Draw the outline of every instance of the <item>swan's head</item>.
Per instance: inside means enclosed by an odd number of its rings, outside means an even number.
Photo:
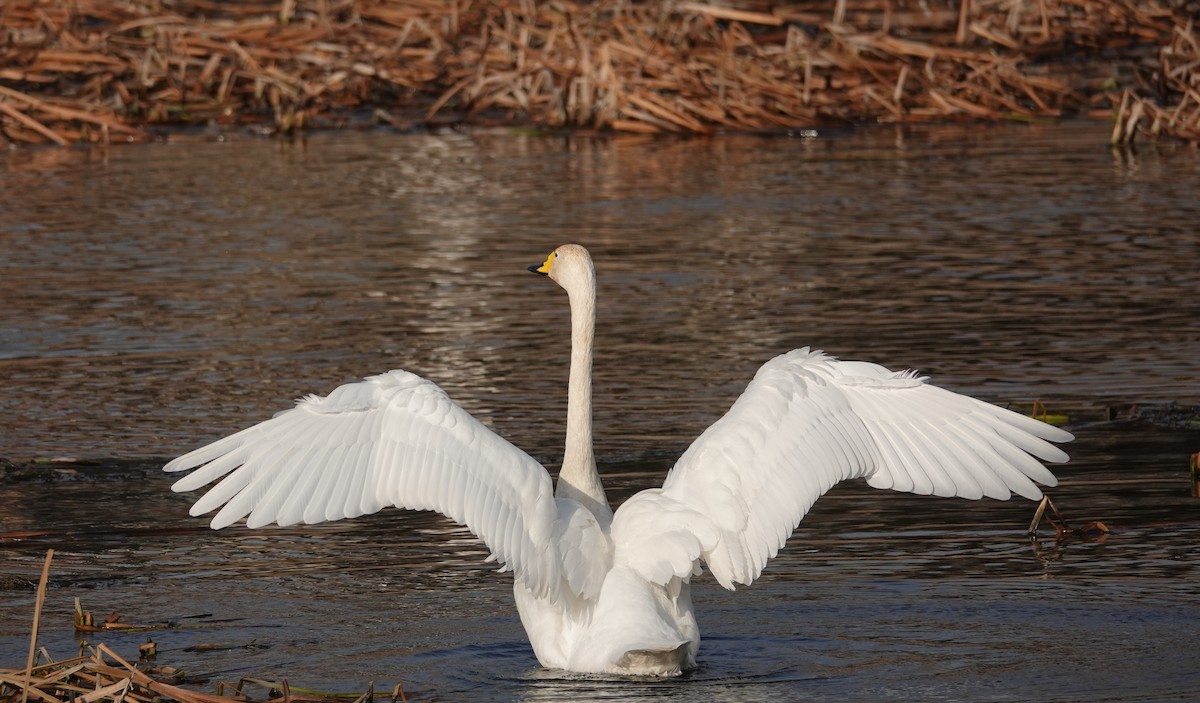
[[[594,290],[594,267],[589,252],[582,246],[575,244],[566,244],[554,249],[542,264],[528,267],[530,271],[548,276],[569,292],[576,290]]]

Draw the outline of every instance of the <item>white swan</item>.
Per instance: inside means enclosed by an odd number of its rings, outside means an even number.
[[[1053,487],[1057,479],[1038,461],[1065,462],[1067,455],[1047,442],[1072,440],[1069,433],[1015,413],[928,384],[910,372],[895,373],[872,363],[839,361],[805,347],[766,362],[730,411],[697,439],[668,474],[662,488],[641,491],[612,513],[597,471],[592,448],[591,381],[595,293],[594,266],[586,249],[564,244],[531,270],[547,275],[569,293],[572,339],[565,454],[556,489],[544,467],[470,416],[430,382],[400,369],[341,386],[325,397],[309,396],[275,417],[169,462],[166,472],[201,467],[173,485],[175,491],[189,491],[226,477],[193,505],[192,516],[223,506],[210,523],[215,530],[247,516],[247,525],[313,523],[373,513],[386,506],[438,511],[470,529],[515,576],[514,593],[520,616],[538,660],[546,667],[597,673],[672,675],[694,666],[700,639],[690,597],[690,580],[704,562],[721,585],[750,584],[782,546],[814,501],[840,480],[864,477],[871,486],[923,494],[1007,499],[1011,492],[1036,500],[1042,494],[1032,480]]]

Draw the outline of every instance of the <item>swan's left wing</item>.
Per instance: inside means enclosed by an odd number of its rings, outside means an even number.
[[[553,540],[557,513],[550,477],[539,463],[477,421],[434,384],[411,373],[398,370],[341,386],[325,397],[310,396],[271,419],[175,459],[163,468],[170,472],[200,467],[174,484],[174,491],[189,491],[222,479],[192,506],[192,516],[221,507],[211,522],[215,530],[246,517],[248,527],[329,521],[376,512],[386,506],[437,511],[467,527],[485,542],[494,556],[541,596],[557,590],[564,574]]]
[[[662,583],[667,576],[686,578],[696,558],[702,558],[722,585],[749,584],[780,549],[814,502],[840,480],[864,478],[874,487],[932,495],[1006,499],[1013,493],[1035,499],[1042,495],[1034,481],[1055,486],[1056,478],[1032,457],[1051,462],[1067,461],[1067,455],[1046,441],[1072,440],[1069,433],[1013,412],[927,384],[910,372],[895,373],[873,363],[839,361],[804,347],[767,362],[732,408],[693,443],[669,474],[661,490],[643,492],[623,506],[614,519],[613,536],[619,552],[649,579]]]

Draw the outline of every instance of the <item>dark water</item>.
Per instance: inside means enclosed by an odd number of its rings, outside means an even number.
[[[1191,700],[1200,683],[1192,654],[1200,643],[1200,504],[1188,496],[1187,455],[1200,449],[1200,425],[1162,410],[1200,399],[1200,159],[1185,149],[1116,154],[1104,148],[1104,126],[1072,125],[831,134],[814,140],[742,137],[683,141],[571,140],[498,134],[417,136],[331,135],[296,144],[249,140],[141,146],[104,152],[20,151],[0,158],[0,454],[22,465],[0,483],[0,667],[23,663],[34,594],[13,578],[36,579],[46,547],[57,549],[41,641],[59,658],[78,648],[69,623],[73,603],[135,623],[175,622],[179,629],[100,637],[126,655],[152,635],[163,662],[214,681],[284,676],[295,686],[339,691],[388,690],[398,680],[417,698],[811,700]],[[511,604],[511,577],[494,574],[470,535],[429,514],[385,513],[319,527],[212,532],[185,514],[192,497],[171,494],[158,462],[283,409],[296,397],[394,367],[425,374],[504,435],[553,466],[561,450],[567,346],[565,297],[523,269],[566,240],[592,248],[600,280],[596,391],[597,453],[613,498],[656,484],[690,439],[721,414],[763,360],[810,343],[840,356],[920,369],[948,387],[1026,410],[1036,399],[1069,416],[1078,437],[1053,498],[1074,526],[1100,519],[1113,530],[1106,538],[1026,540],[1033,504],[936,500],[842,486],[823,498],[757,584],[728,594],[704,576],[696,586],[703,668],[683,680],[652,683],[566,676],[538,669]],[[234,647],[218,651],[184,651],[197,643]]]

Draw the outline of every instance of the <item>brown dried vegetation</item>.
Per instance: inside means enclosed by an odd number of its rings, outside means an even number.
[[[285,681],[280,682],[243,678],[235,684],[220,684],[215,695],[180,687],[177,683],[187,681],[184,672],[143,659],[132,663],[104,644],[88,646],[84,655],[70,659],[37,663],[24,670],[0,670],[0,703],[26,703],[33,700],[42,703],[206,703],[368,703],[378,699],[391,703],[403,703],[407,699],[400,684],[388,692],[377,692],[371,687],[361,695],[338,695],[293,688]],[[42,658],[49,658],[43,649]]]
[[[0,6],[0,133],[13,142],[139,141],[161,126],[259,124],[274,132],[379,121],[403,128],[460,122],[621,131],[703,133],[721,130],[775,130],[870,121],[911,122],[956,119],[1033,119],[1077,115],[1117,115],[1114,140],[1128,142],[1139,129],[1200,141],[1200,96],[1198,86],[1197,0],[838,0],[834,2],[679,2],[490,0],[283,0],[279,2],[231,2],[223,0],[10,0]]]
[[[390,703],[403,703],[407,700],[402,685],[397,684],[390,693],[376,693],[372,683],[362,695],[348,696],[291,688],[287,681],[277,682],[246,678],[239,680],[236,685],[218,684],[216,695],[197,692],[175,685],[189,681],[182,670],[153,664],[158,649],[152,640],[139,646],[140,659],[133,664],[102,643],[93,647],[83,642],[79,657],[55,661],[44,648],[37,647],[41,617],[55,550],[48,550],[37,589],[27,662],[24,669],[0,669],[0,703],[168,703],[266,703],[271,700],[286,703],[370,703],[377,698],[384,698]],[[91,614],[83,609],[76,598],[74,623],[77,633],[117,629],[157,629],[125,625],[117,628],[119,617],[114,613],[100,626],[94,626]],[[251,686],[266,689],[266,695],[255,697],[247,692]],[[197,652],[201,648],[187,648]]]

